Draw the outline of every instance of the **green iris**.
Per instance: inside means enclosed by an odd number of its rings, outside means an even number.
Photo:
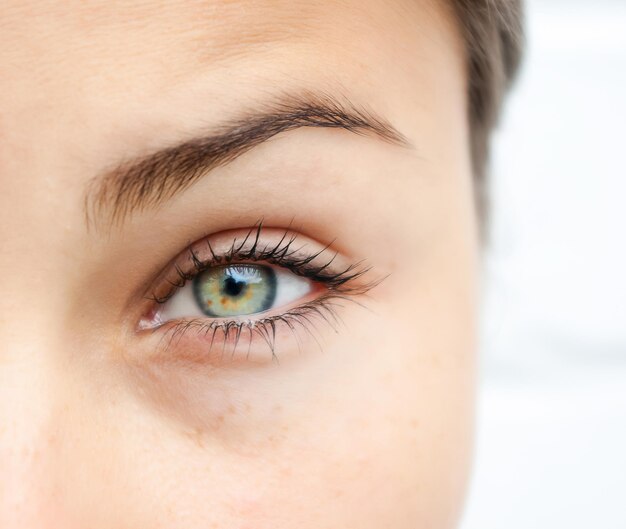
[[[272,268],[265,266],[250,264],[237,264],[212,267],[199,274],[193,281],[193,290],[196,301],[205,315],[213,317],[231,317],[252,314],[265,311],[272,307],[276,296],[276,274]]]

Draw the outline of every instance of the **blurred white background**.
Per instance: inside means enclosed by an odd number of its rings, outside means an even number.
[[[527,3],[528,48],[524,67],[496,138],[492,175],[492,237],[486,263],[487,287],[475,471],[462,529],[626,529],[626,160],[626,0],[532,0]]]

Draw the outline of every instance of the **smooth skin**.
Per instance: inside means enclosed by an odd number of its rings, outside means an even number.
[[[474,374],[477,251],[462,41],[453,17],[443,1],[411,0],[217,0],[162,2],[7,1],[0,8],[0,518],[2,529],[83,528],[189,528],[442,529],[455,527],[462,504],[471,445]],[[316,332],[321,348],[305,336],[299,350],[285,342],[278,360],[232,364],[189,359],[179,347],[157,357],[135,327],[140,287],[155,277],[186,245],[205,236],[253,226],[260,218],[268,228],[292,229],[322,245],[331,243],[348,262],[366,261],[383,281],[355,303],[345,303],[336,310],[342,321],[336,331],[319,321]],[[288,94],[327,94],[380,115],[410,141],[408,148],[338,129],[303,128],[283,133],[205,175],[172,199],[129,215],[122,224],[87,223],[84,202],[93,180],[119,163],[192,138],[232,117]]]

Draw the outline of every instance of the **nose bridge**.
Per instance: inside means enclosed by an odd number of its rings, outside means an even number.
[[[57,483],[62,470],[59,466],[59,435],[62,430],[63,419],[52,366],[43,353],[35,354],[35,343],[19,344],[12,340],[10,345],[3,343],[3,351],[10,349],[9,354],[0,354],[0,527],[4,529],[21,528],[29,529],[51,527],[52,519],[59,516],[51,514],[58,510]]]

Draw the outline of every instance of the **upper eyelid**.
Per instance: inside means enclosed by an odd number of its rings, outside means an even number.
[[[268,229],[276,232],[277,228],[266,228],[259,222],[238,238],[234,235],[226,251],[217,251],[211,243],[210,235],[190,245],[170,263],[156,281],[151,284],[144,298],[156,303],[164,303],[189,280],[206,268],[214,265],[248,261],[259,262],[263,261],[280,266],[305,277],[325,275],[325,278],[317,277],[318,282],[322,279],[335,280],[334,286],[342,285],[365,274],[370,269],[359,262],[342,267],[337,265],[337,271],[332,271],[338,252],[330,249],[334,241],[321,246],[316,251],[306,252],[303,249],[306,244],[300,245],[295,244],[302,235],[288,228],[279,230],[281,234],[273,244],[262,244],[261,235]],[[200,249],[203,245],[206,258],[200,258]],[[314,265],[316,259],[321,259],[320,264]],[[162,293],[164,283],[169,284]],[[180,264],[184,260],[188,266]],[[189,270],[189,264],[194,267]],[[323,259],[324,254],[329,256]]]

